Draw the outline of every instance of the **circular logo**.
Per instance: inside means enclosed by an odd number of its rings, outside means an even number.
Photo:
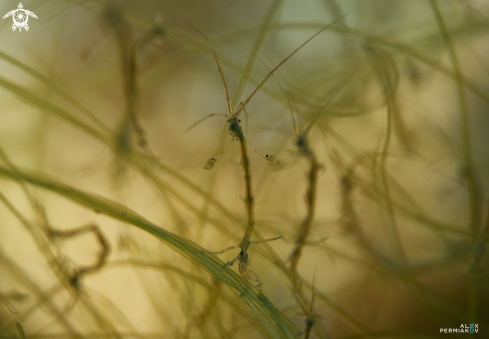
[[[28,16],[25,10],[21,9],[17,9],[14,13],[13,18],[14,22],[17,27],[22,27],[26,24],[28,20]]]

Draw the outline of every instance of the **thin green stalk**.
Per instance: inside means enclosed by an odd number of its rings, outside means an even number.
[[[467,178],[467,194],[469,198],[469,202],[471,218],[471,228],[475,231],[479,226],[479,214],[477,200],[477,190],[475,176],[475,171],[472,157],[470,133],[470,125],[466,95],[465,91],[464,76],[461,71],[455,49],[453,44],[435,0],[428,0],[430,4],[441,34],[446,45],[451,63],[455,74],[454,78],[457,84],[457,89],[458,91],[460,110],[461,132],[463,141],[464,153],[463,155]]]
[[[232,102],[232,106],[235,107],[237,106],[250,74],[254,66],[257,56],[258,52],[262,45],[267,32],[269,29],[272,21],[281,5],[284,0],[275,0],[271,6],[269,10],[265,19],[261,25],[259,29],[258,34],[256,39],[244,70],[241,76]]]
[[[389,240],[392,250],[395,255],[398,262],[402,265],[404,269],[409,269],[409,265],[399,235],[394,206],[393,205],[388,178],[387,163],[387,156],[390,144],[392,132],[392,122],[395,108],[394,101],[394,93],[392,81],[384,65],[385,59],[381,56],[377,50],[367,45],[365,49],[377,74],[379,81],[382,85],[386,100],[387,105],[386,110],[386,124],[385,135],[380,153],[380,175],[384,192],[384,197],[387,207],[388,221],[389,219],[388,234]],[[373,176],[376,176],[376,162],[377,157],[373,157],[372,166]]]
[[[334,26],[330,28],[331,32],[335,32],[344,35],[348,35],[360,39],[364,39],[368,43],[383,45],[392,49],[403,55],[408,56],[453,79],[457,79],[457,75],[451,68],[446,66],[434,57],[422,53],[409,45],[393,41],[380,36],[376,36],[362,31],[343,26]],[[461,75],[459,79],[472,93],[485,102],[489,104],[489,94],[485,88],[468,77]],[[308,22],[304,23],[281,23],[272,25],[270,29],[278,31],[288,29],[316,29],[324,26],[324,23],[315,23]],[[316,109],[318,105],[314,105],[315,99],[307,101],[303,98],[298,97],[293,99]],[[267,88],[263,88],[263,91],[272,97],[285,103],[285,99],[276,95],[276,93]],[[254,33],[256,28],[240,31],[239,35],[245,37]],[[236,72],[241,72],[236,67],[223,59],[222,63],[228,68]],[[236,33],[231,34],[233,35],[221,37],[220,41],[227,41],[232,39]],[[479,31],[487,29],[488,25],[482,23]],[[258,80],[250,78],[249,81],[256,84]]]
[[[474,166],[472,156],[470,133],[470,125],[465,88],[463,81],[463,75],[461,71],[454,45],[448,32],[443,18],[435,0],[428,0],[437,23],[441,35],[446,45],[449,54],[449,58],[453,68],[455,75],[459,99],[459,107],[461,127],[461,132],[463,143],[463,157],[467,181],[467,193],[469,200],[469,206],[471,219],[470,226],[473,232],[477,232],[479,225],[479,220],[480,212],[478,209],[478,200]],[[468,321],[475,321],[477,310],[477,289],[472,282],[469,286],[469,317]]]
[[[78,334],[74,328],[65,317],[62,311],[58,309],[58,306],[53,303],[50,296],[38,287],[38,283],[32,280],[25,271],[0,248],[0,265],[7,269],[15,278],[17,278],[21,285],[25,286],[32,294],[34,294],[39,301],[37,306],[42,306],[52,314],[52,316],[59,320],[60,324],[68,334],[70,336],[77,339],[81,339],[83,337]]]
[[[47,77],[38,72],[30,67],[22,63],[8,55],[0,51],[0,58],[15,66],[29,74],[33,77],[40,81],[47,86],[69,101],[82,112],[93,121],[106,133],[110,133],[111,131],[107,124],[102,120],[88,108],[79,101],[73,96],[65,90],[56,84]]]
[[[13,305],[11,304],[9,300],[5,298],[0,294],[0,302],[2,302],[7,308],[12,315],[15,321],[17,331],[19,338],[20,339],[24,339],[26,338],[22,324],[20,317],[17,311]]]
[[[157,226],[123,205],[102,197],[84,192],[62,183],[41,175],[20,171],[14,173],[8,168],[0,166],[0,176],[12,179],[19,177],[27,183],[47,189],[88,208],[113,218],[133,225],[155,236],[181,255],[218,278],[222,281],[248,305],[262,323],[266,331],[265,335],[270,338],[298,338],[298,331],[295,327],[263,294],[259,293],[219,259],[191,241],[180,237]]]

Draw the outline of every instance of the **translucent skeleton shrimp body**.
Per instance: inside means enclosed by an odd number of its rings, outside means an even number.
[[[266,296],[268,296],[262,287],[262,283],[259,277],[253,270],[249,265],[248,254],[246,250],[241,249],[237,257],[232,260],[227,262],[225,265],[232,266],[238,261],[240,276],[246,281]],[[272,238],[264,240],[256,241],[250,241],[249,244],[258,244],[272,241],[276,240],[281,239],[280,235],[279,237]],[[240,245],[234,245],[223,250],[216,252],[207,252],[213,254],[221,254],[233,249],[240,247]]]
[[[211,114],[200,120],[195,123],[186,130],[187,131],[191,129],[201,122],[205,120],[210,117],[219,116],[227,117],[228,128],[229,134],[231,137],[232,141],[244,141],[252,148],[253,152],[259,154],[263,158],[272,164],[279,164],[280,160],[274,155],[270,153],[265,153],[260,151],[249,142],[244,135],[241,125],[241,119],[239,119],[240,108],[242,107],[242,102],[237,110],[237,114],[232,113],[228,115],[222,114]],[[221,151],[207,160],[203,168],[210,171],[216,164],[220,156],[224,153],[226,146]]]
[[[305,45],[324,30],[330,27],[335,23],[343,18],[343,17],[321,29],[296,49],[271,70],[245,101],[239,105],[235,112],[233,111],[225,78],[216,53],[209,40],[204,36],[210,46],[224,89],[228,113],[227,117],[228,129],[231,139],[239,141],[241,152],[241,164],[243,168],[246,195],[244,200],[245,204],[247,224],[240,244],[232,246],[219,252],[208,252],[215,254],[220,254],[232,249],[239,247],[241,249],[237,257],[226,264],[232,266],[237,260],[239,263],[239,271],[242,278],[256,288],[262,293],[266,295],[261,282],[257,274],[249,267],[248,255],[247,251],[250,245],[279,239],[281,237],[259,241],[250,241],[251,235],[253,231],[255,222],[254,209],[254,202],[251,169],[247,151],[248,143],[255,153],[260,154],[263,158],[272,163],[279,163],[280,161],[273,154],[261,152],[253,146],[246,140],[241,126],[240,114],[245,111],[246,106],[254,95],[273,74],[277,70],[290,58]],[[217,154],[211,157],[206,163],[204,169],[213,169],[224,149]],[[202,121],[212,116],[222,115],[224,114],[212,114],[193,124],[187,131],[195,126]]]
[[[228,114],[222,114],[216,113],[210,114],[194,123],[184,131],[187,132],[208,118],[219,116],[227,117],[229,135],[231,136],[232,141],[238,141],[249,144],[253,151],[263,157],[264,159],[273,164],[279,164],[280,160],[274,155],[270,153],[264,153],[260,151],[246,140],[242,129],[240,125],[241,121],[239,118],[241,112],[245,111],[246,106],[257,92],[278,69],[298,51],[319,34],[345,17],[343,16],[321,29],[302,44],[284,59],[274,68],[270,71],[244,102],[240,103],[235,112],[233,112],[225,78],[216,53],[212,45],[206,36],[202,35],[207,41],[210,47],[218,69],[225,92]],[[214,167],[225,149],[222,149],[219,153],[208,159],[205,164],[204,169],[209,170]]]

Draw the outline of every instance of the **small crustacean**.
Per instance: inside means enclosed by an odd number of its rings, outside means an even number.
[[[233,141],[236,140],[240,142],[241,158],[241,164],[243,169],[245,186],[245,204],[247,224],[240,244],[232,246],[214,254],[219,254],[237,247],[241,249],[239,255],[227,265],[232,265],[239,260],[239,270],[242,278],[251,284],[264,294],[261,281],[258,276],[249,266],[247,251],[251,243],[256,243],[274,240],[278,238],[260,241],[250,241],[255,222],[254,209],[254,201],[251,168],[247,150],[247,146],[249,143],[246,139],[240,125],[241,121],[239,118],[241,112],[245,112],[246,106],[257,92],[280,67],[304,46],[322,32],[343,18],[343,16],[330,24],[324,27],[317,32],[297,48],[270,71],[243,103],[240,104],[234,112],[233,110],[228,89],[225,79],[217,54],[209,40],[204,36],[209,45],[217,67],[223,85],[228,114],[226,115],[228,124],[228,130]],[[293,265],[292,269],[294,270],[300,256],[300,250],[310,229],[314,212],[315,200],[315,189],[317,178],[317,174],[319,166],[314,157],[311,155],[312,162],[310,174],[310,180],[311,186],[307,195],[309,211],[307,219],[301,229],[302,234],[298,242],[298,254],[295,258],[291,259]],[[254,152],[259,154],[268,161],[277,164],[280,162],[275,155],[268,153],[263,153],[250,144]],[[219,156],[213,156],[207,162],[204,168],[210,169],[215,166]],[[188,130],[209,117],[218,115],[213,114],[193,124]]]
[[[324,167],[318,160],[314,152],[309,145],[308,135],[317,120],[339,92],[353,73],[353,71],[341,82],[335,94],[329,98],[323,106],[315,113],[315,117],[304,127],[298,128],[294,117],[294,113],[291,104],[291,114],[295,138],[294,143],[298,151],[298,155],[306,159],[309,163],[309,170],[307,174],[308,187],[307,188],[305,198],[307,209],[307,213],[304,219],[299,226],[297,237],[295,241],[295,246],[289,258],[291,270],[295,274],[307,239],[310,233],[315,214],[317,195],[317,188],[319,172]]]
[[[232,260],[227,262],[226,265],[233,266],[238,260],[239,267],[239,271],[242,278],[266,296],[266,293],[262,287],[262,283],[259,277],[253,270],[249,265],[248,254],[246,250],[241,249],[237,257]],[[281,236],[278,237],[256,241],[250,241],[247,245],[254,244],[258,244],[272,241],[277,240],[281,238]],[[241,246],[241,244],[231,246],[223,250],[216,252],[207,252],[213,254],[221,254],[233,249],[237,248]]]
[[[220,151],[220,152],[209,159],[206,163],[203,169],[210,170],[214,167],[217,162],[219,158],[223,153],[225,149],[224,147],[224,149]]]
[[[265,153],[261,152],[248,142],[247,142],[254,152],[258,154],[263,158],[269,162],[276,165],[280,164],[280,160],[274,155],[270,153]]]
[[[227,124],[228,122],[228,131],[232,141],[239,141],[243,143],[247,143],[252,149],[256,153],[263,157],[264,159],[273,164],[279,164],[280,160],[274,155],[270,153],[265,153],[260,151],[255,147],[247,140],[245,136],[242,128],[240,124],[242,120],[238,118],[240,113],[233,114],[233,113],[226,115],[225,114],[213,113],[196,122],[184,131],[186,133],[205,120],[211,117],[216,117],[220,116],[224,117],[228,117]],[[223,154],[226,147],[224,147],[219,153],[209,158],[203,168],[210,171],[216,164],[219,159],[219,156]],[[238,108],[236,112],[245,111],[244,107],[242,108],[242,102]]]
[[[241,121],[238,117],[237,115],[231,115],[231,117],[227,120],[228,124],[228,128],[229,134],[230,134],[233,141],[238,140],[244,139],[244,134],[240,125]]]
[[[233,141],[238,140],[242,149],[245,149],[247,141],[240,125],[241,121],[239,118],[240,114],[245,111],[246,106],[257,92],[280,67],[303,47],[322,32],[343,18],[343,16],[321,29],[302,44],[291,53],[269,72],[265,77],[244,102],[240,103],[236,110],[233,111],[225,78],[218,59],[217,54],[209,40],[204,36],[210,47],[218,69],[224,89],[226,100],[228,114],[213,113],[201,119],[187,128],[185,132],[188,131],[210,117],[219,116],[227,116],[228,128],[229,133]],[[280,162],[277,157],[269,153],[263,153],[259,151],[253,146],[250,145],[253,149],[255,153],[261,154],[263,158],[272,163],[278,164]],[[209,159],[204,167],[205,169],[209,169],[213,168],[218,159],[214,156]],[[244,155],[247,152],[243,152]]]
[[[248,257],[248,253],[242,249],[236,258],[239,264],[239,271],[242,278],[266,296],[266,293],[262,287],[262,283],[257,274],[253,271],[249,265]],[[230,266],[235,263],[233,262]]]

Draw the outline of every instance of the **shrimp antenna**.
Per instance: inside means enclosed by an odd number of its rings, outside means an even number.
[[[357,70],[357,68],[355,68],[351,73],[346,76],[336,89],[334,93],[324,105],[319,109],[314,118],[303,131],[304,135],[305,133],[306,135],[312,126],[317,120],[321,114],[329,105],[334,99],[345,85],[351,77]]]
[[[187,133],[188,132],[204,121],[208,119],[208,118],[222,116],[226,117],[227,115],[219,113],[212,113],[194,123],[186,129],[184,130],[183,134]]]
[[[312,293],[311,302],[310,306],[310,310],[309,314],[312,315],[313,311],[313,306],[315,294],[314,291],[315,279],[317,267],[315,267],[313,275],[312,288],[311,287]]]
[[[220,74],[224,89],[226,98],[227,108],[228,106],[228,111],[231,117],[233,115],[232,106],[231,106],[229,94],[227,86],[224,75],[222,70],[216,53],[214,48],[208,38],[202,33],[201,33],[209,45],[213,54],[218,70]]]
[[[314,38],[326,29],[329,28],[336,23],[341,20],[347,15],[345,14],[339,18],[332,23],[324,27],[312,36],[296,49],[267,74],[267,75],[246,100],[243,105],[241,109],[236,112],[236,115],[239,115],[243,107],[245,107],[249,102],[254,95],[262,86],[273,74],[280,67],[298,51]]]

